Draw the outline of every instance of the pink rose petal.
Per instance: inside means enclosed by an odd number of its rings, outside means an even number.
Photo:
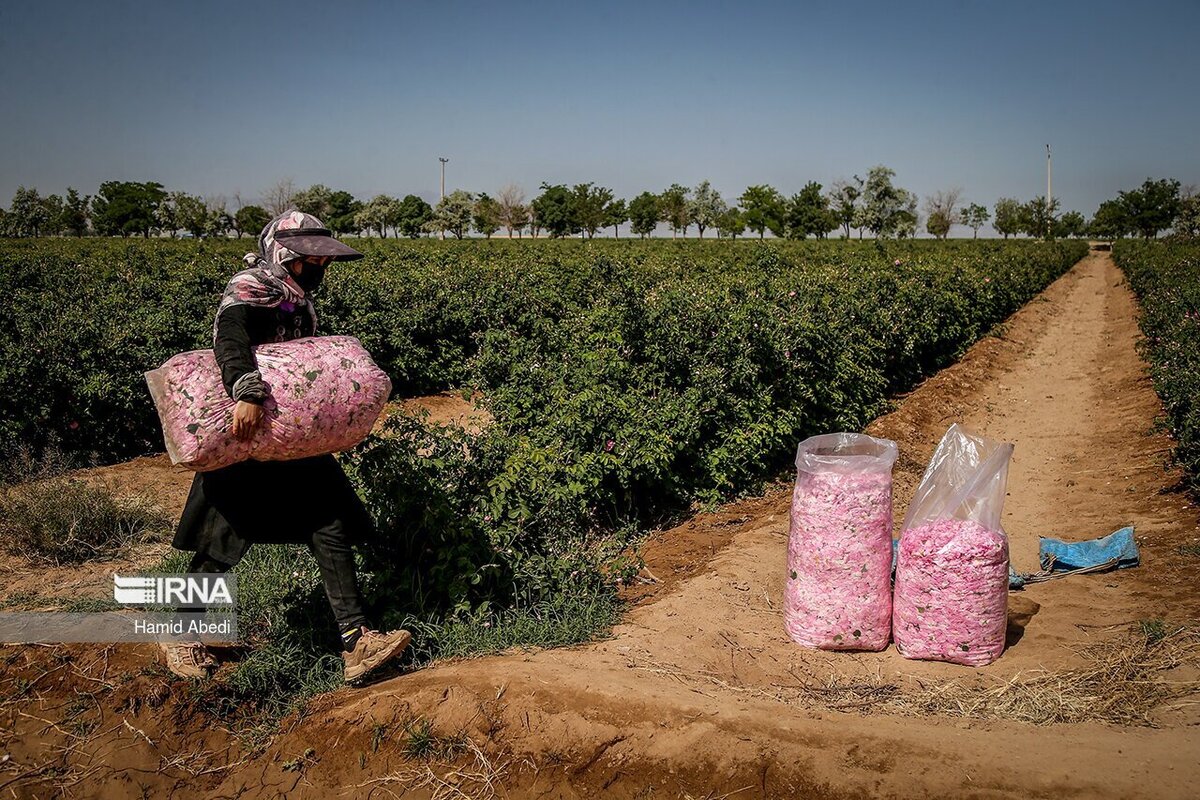
[[[243,442],[230,433],[235,402],[226,393],[212,349],[177,354],[158,369],[145,374],[163,426],[166,448],[174,463],[203,472],[248,459],[267,460],[290,460],[340,451],[353,446],[367,436],[392,391],[390,381],[355,337],[326,335],[255,347],[256,360],[264,382],[270,387],[271,396],[264,404],[264,420],[251,438]]]
[[[907,658],[944,661],[981,667],[994,661],[1003,653],[1006,635],[1009,558],[1007,536],[973,521],[940,519],[904,531],[899,544],[893,610],[893,636],[900,654]]]

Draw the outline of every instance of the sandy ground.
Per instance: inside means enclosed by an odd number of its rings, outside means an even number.
[[[0,792],[45,797],[54,766],[80,796],[139,796],[143,791],[221,797],[715,797],[1194,798],[1200,781],[1200,706],[1195,695],[1148,710],[1148,725],[1120,726],[1099,721],[1035,725],[988,714],[968,719],[944,702],[935,713],[913,713],[914,697],[940,693],[973,700],[1014,681],[1087,667],[1079,648],[1113,638],[1140,620],[1196,621],[1200,605],[1194,579],[1200,562],[1179,547],[1200,540],[1197,514],[1166,464],[1171,442],[1153,426],[1161,409],[1136,351],[1135,302],[1107,254],[1092,254],[961,360],[927,382],[867,430],[899,441],[903,455],[896,469],[896,518],[900,518],[936,441],[952,421],[1016,444],[1005,517],[1016,568],[1035,566],[1038,535],[1083,540],[1136,524],[1144,563],[1137,569],[1036,584],[1010,596],[1009,647],[996,664],[980,669],[902,660],[892,648],[877,654],[820,653],[796,647],[784,636],[780,613],[790,487],[732,505],[655,536],[645,547],[648,577],[627,592],[634,606],[609,639],[584,646],[447,663],[358,690],[345,689],[320,698],[255,758],[243,758],[226,733],[201,726],[186,698],[167,702],[168,683],[153,675],[105,700],[124,704],[96,712],[101,736],[73,740],[51,686],[80,686],[78,679],[46,677],[39,703],[0,702],[1,749],[13,757],[0,771]],[[450,767],[407,761],[394,743],[400,725],[415,716],[428,718],[439,733],[465,732],[480,750]],[[129,669],[148,653],[132,646],[84,654],[58,668],[96,682],[99,669]],[[29,668],[29,653],[0,648],[0,663],[11,671]],[[1166,675],[1178,685],[1200,678],[1193,661]]]

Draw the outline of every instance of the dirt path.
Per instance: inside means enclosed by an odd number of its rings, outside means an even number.
[[[1152,726],[1122,727],[1098,721],[1037,725],[987,713],[1006,682],[1088,666],[1078,648],[1117,636],[1114,626],[1156,618],[1193,622],[1200,614],[1195,582],[1197,560],[1178,549],[1200,538],[1196,509],[1172,488],[1178,477],[1163,467],[1171,442],[1152,428],[1160,407],[1136,353],[1135,303],[1107,254],[1092,254],[1006,323],[1001,337],[984,339],[958,364],[934,377],[867,430],[899,441],[903,455],[896,471],[896,512],[899,519],[936,441],[953,420],[1016,445],[1005,518],[1016,568],[1034,567],[1038,535],[1092,539],[1131,522],[1137,526],[1142,568],[1038,584],[1010,596],[1010,647],[998,662],[982,670],[904,660],[896,654],[830,654],[804,650],[787,641],[780,621],[789,486],[698,518],[649,542],[645,560],[659,582],[630,589],[635,606],[609,640],[575,648],[506,655],[446,664],[360,690],[342,690],[321,698],[260,759],[204,778],[205,794],[216,796],[378,796],[429,797],[443,780],[469,796],[553,797],[1163,797],[1193,797],[1200,780],[1200,713],[1196,704],[1167,704],[1151,711]],[[432,720],[436,732],[463,731],[484,749],[478,760],[426,773],[387,744],[403,721],[418,716]],[[118,730],[125,760],[154,769],[164,746]],[[1026,712],[1050,707],[1076,691],[1072,682],[1065,690],[1016,704]],[[135,794],[142,777],[125,775],[109,783],[112,794]],[[1195,664],[1183,664],[1167,676],[1181,682],[1198,678]],[[1106,706],[1105,695],[1076,697],[1084,710]],[[979,719],[962,715],[974,702]],[[215,746],[209,738],[186,747]]]

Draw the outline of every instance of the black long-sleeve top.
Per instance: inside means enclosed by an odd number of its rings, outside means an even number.
[[[288,461],[244,461],[196,475],[173,541],[176,548],[203,552],[227,564],[237,563],[252,542],[308,542],[314,530],[338,520],[345,526],[349,540],[356,541],[372,528],[372,521],[341,468],[332,454]],[[304,306],[292,311],[237,304],[222,311],[218,321],[214,349],[226,391],[232,396],[235,382],[257,369],[252,348],[257,345],[313,335],[313,320]]]
[[[258,371],[252,347],[260,344],[285,341],[313,335],[312,317],[304,307],[297,307],[290,312],[278,307],[271,308],[241,304],[228,307],[219,316],[214,346],[215,356],[221,371],[222,381],[230,397],[235,399],[234,384],[248,373]],[[261,405],[266,396],[251,394],[240,399]]]

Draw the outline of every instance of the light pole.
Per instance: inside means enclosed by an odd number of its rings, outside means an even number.
[[[1047,158],[1047,184],[1046,207],[1047,223],[1046,238],[1048,241],[1051,237],[1052,219],[1052,185],[1051,162],[1051,154],[1050,145],[1046,144]]]
[[[441,184],[440,199],[444,201],[445,197],[445,164],[450,160],[445,157],[439,157],[439,161],[441,162]],[[445,237],[445,231],[443,228],[440,232],[440,239],[444,241]]]

